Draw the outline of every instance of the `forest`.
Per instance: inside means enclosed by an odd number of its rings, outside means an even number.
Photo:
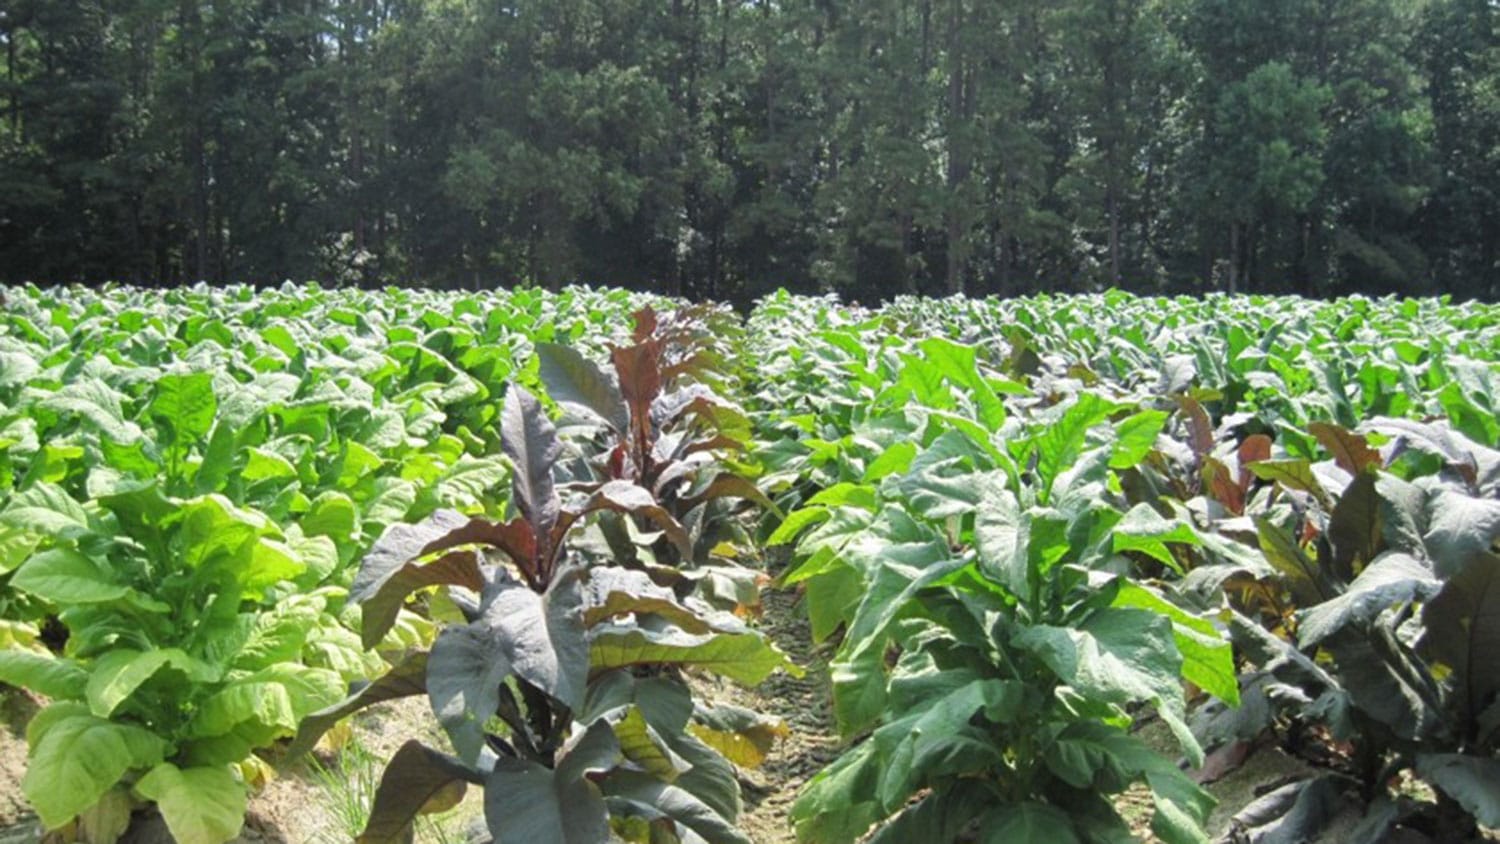
[[[8,0],[0,9],[0,282],[168,284],[320,280],[352,287],[415,284],[454,288],[601,283],[745,303],[779,287],[873,301],[903,294],[1014,295],[1121,288],[1146,293],[1442,294],[1491,300],[1500,295],[1500,6],[1493,0],[751,0],[505,0]]]

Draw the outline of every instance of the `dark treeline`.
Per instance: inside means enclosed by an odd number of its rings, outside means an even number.
[[[52,282],[321,281],[450,285],[599,282],[742,300],[778,286],[837,290],[867,300],[902,292],[1018,293],[1115,285],[1138,290],[1500,294],[1500,5],[1492,0],[756,0],[6,0],[0,7],[0,280]]]

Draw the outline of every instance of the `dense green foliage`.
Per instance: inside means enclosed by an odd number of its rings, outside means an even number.
[[[159,803],[170,829],[183,841],[227,841],[242,821],[251,753],[295,732],[302,718],[343,698],[346,684],[380,673],[383,663],[367,646],[396,659],[431,638],[431,622],[391,605],[381,616],[382,636],[361,643],[359,610],[347,601],[353,566],[388,528],[452,508],[499,514],[510,469],[501,455],[498,419],[509,382],[536,377],[522,368],[536,342],[566,340],[596,343],[625,334],[633,298],[620,292],[461,297],[424,293],[338,294],[291,286],[280,292],[181,290],[163,296],[128,290],[106,299],[66,291],[8,290],[9,309],[0,318],[0,633],[0,681],[22,685],[53,699],[27,730],[31,754],[24,790],[47,827],[77,822],[95,830],[124,829],[134,797]]]
[[[873,301],[904,293],[1014,293],[1121,286],[1152,292],[1215,289],[1313,294],[1445,292],[1491,299],[1500,293],[1500,157],[1500,11],[1488,0],[1062,0],[1052,3],[903,0],[871,2],[476,2],[472,0],[183,0],[12,0],[0,14],[0,280],[274,283],[311,277],[380,284],[409,280],[451,286],[602,281],[744,303],[787,283]]]
[[[1146,704],[1156,709],[1195,766],[1211,751],[1221,769],[1257,741],[1313,757],[1324,773],[1284,785],[1237,814],[1232,824],[1248,840],[1312,840],[1342,811],[1363,818],[1347,840],[1377,842],[1398,825],[1417,840],[1461,841],[1500,819],[1500,697],[1490,676],[1500,637],[1500,455],[1493,403],[1499,333],[1493,308],[1357,299],[1322,305],[1291,299],[1148,300],[1112,293],[1098,297],[988,301],[902,299],[875,313],[792,296],[764,300],[751,319],[767,488],[794,508],[769,542],[795,541],[796,561],[781,580],[802,585],[814,637],[838,640],[832,671],[835,715],[847,738],[863,739],[813,780],[792,811],[801,840],[850,843],[877,824],[876,841],[1121,841],[1132,833],[1107,797],[1141,781],[1155,798],[1151,829],[1164,842],[1203,841],[1212,798],[1130,732]],[[1391,790],[1401,774],[1426,780],[1438,796],[1425,804]]]
[[[502,840],[746,843],[735,765],[758,765],[785,724],[699,697],[698,673],[750,685],[792,665],[754,627],[763,572],[745,566],[757,543],[792,546],[779,581],[800,591],[813,638],[829,649],[834,722],[847,746],[802,792],[788,819],[805,842],[1123,841],[1142,829],[1119,802],[1127,788],[1151,795],[1150,830],[1171,844],[1205,841],[1213,800],[1203,786],[1256,748],[1276,747],[1316,769],[1233,814],[1231,830],[1248,840],[1307,839],[1340,817],[1359,819],[1347,840],[1461,841],[1500,823],[1500,465],[1500,308],[1430,299],[1144,298],[1128,294],[990,299],[900,297],[876,310],[778,291],[748,317],[616,291],[371,292],[288,286],[272,291],[7,288],[0,323],[0,680],[47,698],[29,725],[25,795],[45,825],[111,842],[150,809],[186,844],[218,844],[234,836],[270,757],[294,761],[348,714],[395,697],[425,695],[446,737],[442,748],[409,741],[388,761],[362,841],[405,841],[417,813],[449,806],[469,786],[483,787],[486,826]],[[1150,718],[1166,726],[1171,750],[1148,744],[1138,730]]]

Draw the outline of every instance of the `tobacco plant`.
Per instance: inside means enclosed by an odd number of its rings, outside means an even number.
[[[1178,606],[1167,592],[1129,577],[1136,558],[1175,567],[1173,546],[1198,542],[1188,525],[1164,518],[1143,504],[1125,510],[1111,487],[1117,475],[1145,459],[1165,417],[1082,392],[1032,431],[1009,425],[1003,449],[976,419],[956,424],[952,411],[902,411],[915,420],[913,445],[904,456],[867,463],[863,483],[844,482],[814,495],[771,539],[780,542],[807,530],[796,547],[800,560],[782,579],[805,584],[815,630],[846,629],[832,667],[835,710],[841,731],[852,738],[869,735],[812,780],[792,810],[801,840],[849,843],[875,826],[873,841],[1116,841],[1131,834],[1109,798],[1134,782],[1145,783],[1155,799],[1154,832],[1171,843],[1206,840],[1202,825],[1214,801],[1169,760],[1149,748],[1129,730],[1141,707],[1155,707],[1193,762],[1202,752],[1186,724],[1184,679],[1231,702],[1238,701],[1229,646],[1210,621]],[[964,346],[927,344],[933,377],[913,377],[905,383],[926,385],[922,407],[948,401],[936,390],[944,378],[962,385]],[[987,422],[1003,424],[1003,411],[994,410]]]
[[[604,481],[564,503],[552,474],[562,448],[555,429],[538,400],[518,385],[508,394],[502,421],[502,444],[512,464],[515,518],[499,523],[443,510],[418,525],[393,527],[365,558],[352,590],[362,609],[366,644],[381,640],[396,611],[414,590],[444,585],[443,597],[463,618],[445,626],[429,652],[418,652],[352,698],[307,720],[292,750],[299,754],[338,718],[381,699],[425,693],[454,747],[453,756],[409,741],[386,768],[362,842],[402,841],[417,813],[471,784],[484,787],[486,824],[497,840],[597,843],[615,835],[629,841],[673,840],[741,844],[748,840],[734,828],[741,802],[733,768],[707,741],[730,741],[726,720],[696,706],[682,676],[689,669],[705,670],[754,685],[778,667],[792,667],[763,638],[734,617],[655,584],[645,573],[586,558],[572,547],[570,532],[592,514],[612,510],[657,524],[686,556],[687,537],[645,487],[628,480]],[[768,726],[753,719],[740,723],[748,732]]]
[[[631,344],[609,346],[611,366],[607,371],[570,346],[542,343],[537,346],[541,375],[551,397],[571,416],[587,459],[571,489],[591,492],[611,483],[630,482],[647,491],[670,519],[658,513],[656,526],[663,534],[653,538],[648,525],[626,524],[627,515],[601,518],[600,528],[618,563],[650,570],[659,582],[677,585],[683,594],[702,583],[699,593],[734,607],[757,601],[754,573],[723,561],[708,563],[715,549],[742,536],[726,503],[734,497],[777,508],[729,456],[741,456],[750,442],[750,426],[741,409],[711,386],[723,378],[718,366],[723,357],[710,345],[718,336],[705,331],[701,308],[680,311],[663,320],[649,307],[635,313],[636,326]]]
[[[1242,812],[1235,822],[1248,838],[1315,835],[1341,810],[1364,816],[1347,841],[1379,841],[1399,827],[1410,840],[1459,841],[1476,835],[1475,822],[1500,827],[1500,685],[1493,667],[1500,637],[1500,455],[1441,425],[1375,419],[1360,433],[1325,425],[1321,432],[1332,458],[1321,463],[1285,458],[1249,464],[1252,471],[1273,481],[1267,501],[1286,502],[1255,515],[1260,541],[1273,570],[1258,577],[1284,598],[1254,603],[1233,621],[1234,638],[1250,663],[1243,682],[1254,704],[1238,712],[1207,710],[1199,729],[1211,743],[1232,746],[1272,731],[1284,745],[1315,762],[1326,773],[1283,787]],[[1404,777],[1415,777],[1432,786],[1437,800],[1423,802],[1391,790]]]
[[[329,538],[282,531],[263,515],[213,494],[181,500],[163,495],[153,482],[132,481],[104,471],[91,477],[92,503],[80,504],[59,487],[42,483],[12,497],[0,516],[0,524],[24,529],[36,547],[8,580],[10,588],[34,601],[43,614],[42,636],[0,648],[0,681],[23,686],[52,700],[27,724],[28,762],[22,790],[48,830],[78,824],[96,841],[113,841],[125,831],[137,804],[155,803],[176,839],[193,844],[216,844],[237,835],[245,812],[250,754],[294,733],[302,717],[339,699],[347,682],[367,675],[380,665],[334,613],[343,603],[343,589],[315,586],[337,561]]]

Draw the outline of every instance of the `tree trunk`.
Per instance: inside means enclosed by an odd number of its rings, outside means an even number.
[[[964,220],[967,215],[961,205],[961,190],[970,170],[962,125],[965,109],[965,64],[962,46],[963,0],[951,0],[947,49],[948,73],[947,179],[948,193],[948,206],[946,213],[947,254],[946,287],[950,295],[964,294],[965,241]]]

